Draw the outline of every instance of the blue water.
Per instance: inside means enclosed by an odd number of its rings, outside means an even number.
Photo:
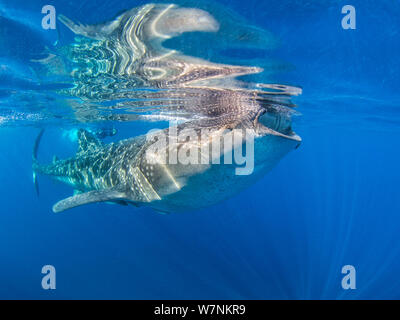
[[[301,147],[287,155],[272,172],[238,195],[226,201],[198,211],[181,214],[159,215],[150,209],[101,204],[85,206],[56,215],[51,210],[53,204],[71,194],[71,188],[40,176],[40,197],[37,197],[32,183],[31,154],[35,137],[42,126],[47,128],[40,150],[40,159],[51,159],[52,155],[72,154],[76,148],[64,131],[78,125],[59,115],[48,96],[46,102],[40,93],[60,84],[49,78],[44,87],[35,83],[28,62],[57,41],[68,41],[69,31],[60,24],[57,31],[41,29],[41,9],[48,1],[0,0],[0,14],[8,20],[0,20],[0,147],[0,298],[47,299],[71,298],[176,299],[400,299],[400,231],[400,172],[399,168],[400,86],[400,1],[301,1],[249,0],[245,1],[219,0],[215,10],[225,8],[241,17],[256,30],[267,30],[273,36],[264,47],[262,41],[255,47],[233,49],[224,54],[198,47],[194,37],[185,51],[217,61],[232,60],[275,70],[269,79],[303,88],[303,94],[294,99],[301,114],[294,119],[294,130],[304,139]],[[52,0],[57,12],[87,24],[111,20],[121,11],[145,3],[138,1],[68,1]],[[356,8],[357,30],[343,30],[341,7],[350,3]],[[45,265],[54,265],[57,273],[57,290],[43,290],[41,268]],[[356,290],[344,290],[341,285],[343,265],[354,265],[356,272]],[[119,124],[119,136],[129,136],[137,123]],[[196,2],[182,1],[181,6],[196,6]]]

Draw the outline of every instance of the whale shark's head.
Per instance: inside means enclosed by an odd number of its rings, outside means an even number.
[[[185,32],[199,31],[208,32],[215,32],[219,30],[219,23],[207,12],[203,10],[191,8],[177,8],[174,6],[170,6],[162,12],[155,18],[153,27],[158,34],[162,34],[169,37],[177,36]]]

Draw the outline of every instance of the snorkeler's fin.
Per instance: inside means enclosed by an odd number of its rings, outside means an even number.
[[[35,188],[37,196],[39,196],[39,187],[37,177],[36,169],[38,166],[37,156],[38,150],[40,143],[42,137],[44,132],[44,129],[42,129],[39,133],[35,141],[35,142],[32,154],[32,158],[33,164],[32,163],[33,177],[33,181]]]
[[[37,178],[37,175],[35,171],[33,171],[33,181],[36,193],[38,197],[40,196],[40,192]]]
[[[163,215],[167,215],[171,213],[171,212],[166,211],[162,210],[156,209],[153,208],[153,211],[159,214]]]
[[[96,190],[85,193],[79,194],[73,196],[60,201],[53,206],[53,212],[57,213],[73,208],[83,205],[88,204],[100,202],[114,202],[123,201],[126,197],[125,193],[120,191],[116,189],[111,188],[111,189],[100,190]]]

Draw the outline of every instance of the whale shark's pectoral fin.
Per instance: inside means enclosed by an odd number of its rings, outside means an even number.
[[[57,213],[60,212],[83,205],[100,202],[117,202],[117,203],[127,198],[125,193],[115,189],[106,189],[104,190],[96,190],[80,194],[78,194],[60,201],[53,206],[53,212]]]

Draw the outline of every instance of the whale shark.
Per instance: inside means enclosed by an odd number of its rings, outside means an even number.
[[[253,183],[273,168],[286,154],[300,145],[301,139],[292,129],[292,117],[295,113],[291,97],[301,94],[300,88],[277,84],[250,84],[237,80],[238,76],[249,75],[262,72],[262,68],[216,63],[186,55],[176,50],[164,48],[162,44],[165,40],[189,32],[217,32],[220,24],[207,12],[199,9],[181,8],[175,5],[148,4],[125,12],[108,22],[96,25],[83,25],[61,15],[60,20],[74,33],[82,37],[67,49],[68,58],[72,63],[73,87],[66,89],[64,93],[87,102],[118,102],[112,105],[113,110],[123,109],[129,112],[115,116],[100,117],[98,112],[85,111],[86,120],[149,121],[171,121],[169,128],[153,130],[146,134],[107,144],[85,128],[78,131],[78,149],[75,155],[67,159],[54,159],[51,163],[41,164],[37,157],[39,145],[43,135],[43,130],[36,140],[33,153],[33,169],[35,184],[37,174],[45,174],[74,188],[74,194],[52,206],[55,213],[92,203],[110,203],[140,207],[149,207],[161,213],[184,212],[208,206],[229,198]],[[252,151],[249,158],[243,163],[243,150]],[[229,155],[235,155],[235,161],[229,161]]]
[[[258,115],[254,112],[254,117],[241,119],[225,117],[189,122],[162,130],[169,139],[168,148],[196,154],[200,158],[207,155],[215,138],[226,142],[226,137],[234,130],[247,129],[246,134],[254,136],[254,171],[248,175],[238,175],[235,170],[235,164],[226,164],[221,161],[216,161],[185,163],[153,160],[160,154],[151,149],[157,140],[157,134],[136,137],[109,144],[104,144],[89,132],[82,129],[78,131],[79,148],[75,156],[65,160],[56,160],[44,166],[38,163],[35,151],[33,159],[33,172],[48,175],[73,187],[75,191],[75,195],[59,202],[53,206],[53,212],[60,212],[89,203],[106,202],[137,206],[148,206],[159,212],[182,212],[209,206],[232,196],[251,184],[274,167],[285,154],[299,146],[301,139],[286,124],[272,129],[263,125],[263,119],[257,119]],[[193,128],[208,129],[208,134],[196,143],[170,138],[178,135],[184,131]],[[220,144],[220,151],[213,153],[213,157],[221,157],[237,148],[241,149],[247,141],[243,135],[238,144],[234,144],[228,149]],[[37,150],[42,133],[36,143],[35,149]]]

